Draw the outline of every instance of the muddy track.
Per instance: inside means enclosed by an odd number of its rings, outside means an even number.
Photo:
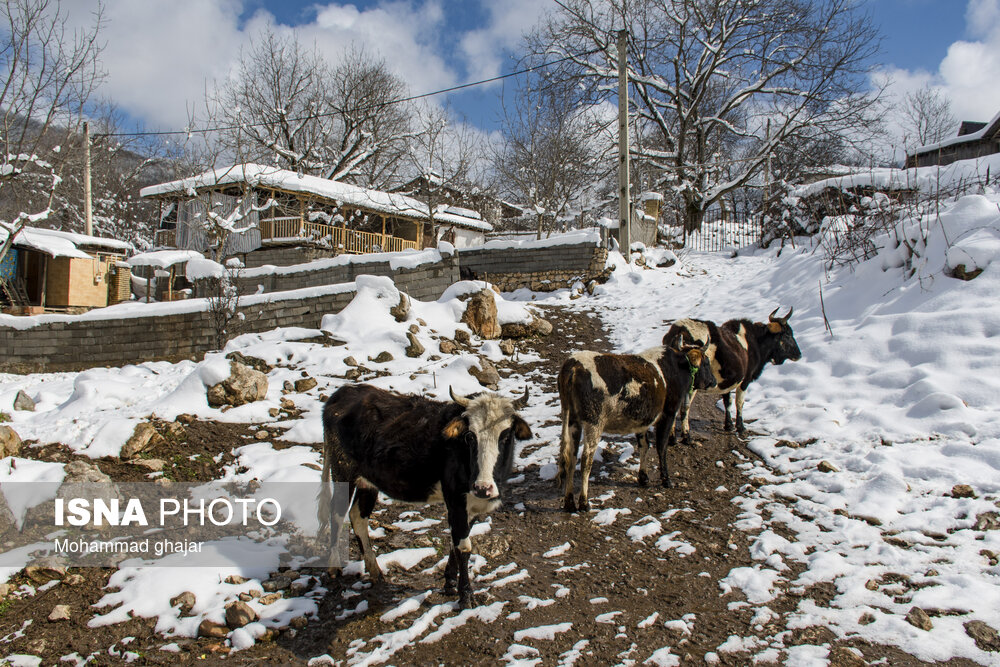
[[[637,487],[634,472],[622,462],[635,440],[611,437],[602,460],[595,462],[591,485],[591,505],[622,510],[616,521],[604,527],[594,523],[594,513],[569,514],[562,511],[560,492],[533,467],[526,469],[523,481],[510,487],[505,508],[493,515],[490,532],[474,539],[475,549],[487,559],[476,585],[476,603],[500,610],[492,623],[474,619],[428,643],[426,631],[389,654],[384,665],[457,665],[502,664],[517,658],[549,665],[563,664],[592,665],[641,664],[656,651],[667,646],[683,665],[699,665],[733,635],[771,637],[785,629],[785,618],[807,596],[821,604],[835,592],[821,586],[782,595],[766,604],[775,614],[767,619],[737,591],[723,595],[719,583],[733,568],[753,566],[747,535],[735,528],[739,510],[732,498],[755,491],[754,483],[739,467],[755,457],[735,435],[722,431],[722,413],[708,400],[695,400],[691,423],[696,445],[674,447],[668,454],[674,488],[662,489],[654,465],[649,488]],[[285,629],[274,640],[231,655],[217,639],[178,640],[181,653],[162,653],[158,647],[170,641],[152,634],[152,622],[141,620],[92,631],[83,617],[63,625],[46,624],[44,618],[54,604],[93,604],[110,572],[92,569],[79,590],[62,585],[28,600],[13,602],[0,612],[0,637],[19,628],[27,618],[35,621],[24,637],[3,646],[3,652],[30,652],[44,657],[47,665],[74,651],[84,655],[128,636],[137,637],[127,648],[141,654],[140,664],[169,664],[196,660],[202,664],[301,664],[313,656],[328,654],[336,661],[355,660],[388,643],[387,632],[403,640],[417,616],[454,600],[439,591],[444,579],[440,571],[424,574],[418,569],[388,571],[386,584],[372,589],[367,580],[347,576],[333,581],[316,573],[328,591],[321,601],[319,617],[300,630]],[[530,378],[535,393],[553,394],[559,365],[568,353],[578,349],[610,350],[607,336],[595,314],[552,308],[547,315],[556,326],[552,336],[524,344],[524,352],[536,352],[543,360],[535,363],[512,361],[507,370]],[[393,505],[376,510],[375,520],[388,534],[378,542],[380,551],[431,545],[442,555],[449,539],[443,523],[420,535],[393,530],[391,523],[412,506]],[[863,652],[866,663],[885,658],[892,665],[928,665],[894,648],[857,643],[839,644],[827,628],[804,627],[785,634],[784,645],[828,643],[831,649],[851,645]],[[379,617],[405,599],[433,589],[416,612],[385,623]],[[547,640],[523,635],[524,629],[570,623]],[[718,653],[718,665],[747,665],[750,652]],[[660,522],[662,530],[643,539],[633,539],[628,528]],[[249,434],[233,429],[221,450],[244,444]],[[421,509],[422,517],[444,519],[442,506]],[[862,664],[835,652],[833,665]],[[106,653],[96,664],[117,661]],[[525,452],[549,443],[531,442]],[[954,660],[949,665],[973,664]]]

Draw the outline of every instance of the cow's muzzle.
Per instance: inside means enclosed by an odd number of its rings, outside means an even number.
[[[476,482],[473,486],[473,494],[477,497],[483,499],[490,499],[497,498],[499,495],[498,489],[494,483],[484,483]]]

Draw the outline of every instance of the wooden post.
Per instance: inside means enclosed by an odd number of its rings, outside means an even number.
[[[305,224],[306,218],[305,207],[305,199],[300,197],[299,199],[300,205],[300,219],[299,236],[303,236],[305,231]]]
[[[84,136],[84,198],[85,220],[85,233],[89,236],[93,236],[92,215],[91,169],[89,122],[85,121],[83,124]]]
[[[417,249],[421,251],[424,247],[424,237],[423,233],[424,225],[423,221],[419,221],[417,224]]]
[[[631,219],[629,171],[628,105],[628,84],[626,63],[627,31],[622,29],[618,34],[617,44],[618,58],[618,116],[619,180],[619,242],[624,256],[627,262],[630,256],[630,227]]]
[[[386,238],[386,219],[384,215],[380,216],[381,220],[381,243],[383,252],[387,250],[389,245]]]
[[[170,268],[168,280],[167,295],[167,301],[172,301],[172,285],[174,281],[175,275],[175,266],[171,264]]]
[[[43,260],[42,265],[42,275],[40,299],[40,306],[44,309],[46,302],[47,278],[47,272],[49,260],[48,255],[44,254],[42,256]]]

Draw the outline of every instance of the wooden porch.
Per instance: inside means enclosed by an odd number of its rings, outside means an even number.
[[[325,239],[334,248],[350,254],[363,254],[379,252],[393,252],[408,249],[419,249],[420,245],[417,241],[402,238],[389,234],[360,231],[345,227],[305,221],[299,216],[290,216],[261,219],[258,224],[262,241],[287,241],[311,239],[317,241]]]

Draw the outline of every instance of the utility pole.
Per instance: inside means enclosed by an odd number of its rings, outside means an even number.
[[[765,167],[764,198],[764,210],[763,212],[766,216],[770,204],[771,188],[771,158],[770,135],[770,119],[768,119],[766,125],[766,139],[767,151]]]
[[[621,251],[628,262],[630,257],[631,215],[629,164],[628,109],[628,84],[626,64],[627,44],[627,31],[623,29],[618,32],[617,44],[618,64],[618,94],[619,178],[619,242]]]
[[[83,125],[84,137],[84,198],[85,220],[85,233],[89,236],[93,236],[92,213],[91,170],[89,122],[84,121]]]

